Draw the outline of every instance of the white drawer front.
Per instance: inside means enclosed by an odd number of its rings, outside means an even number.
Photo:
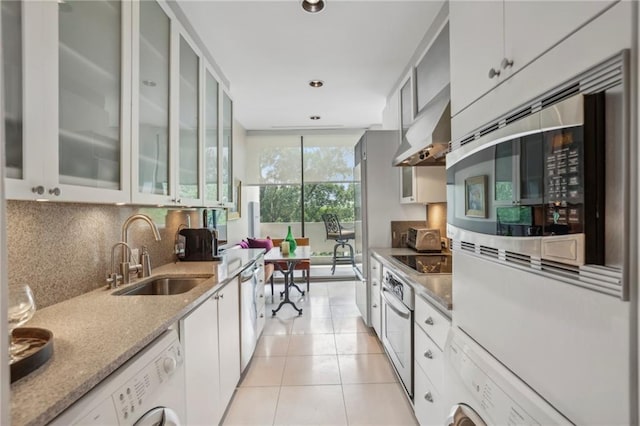
[[[417,295],[415,299],[415,321],[431,338],[438,346],[443,351],[446,341],[447,335],[451,325],[450,320],[438,311],[425,300],[421,296]]]
[[[444,370],[443,354],[442,350],[419,328],[415,328],[414,334],[415,344],[415,361],[427,375],[438,391],[442,391],[444,389],[443,368]]]
[[[371,310],[370,308],[371,316],[371,324],[379,338],[381,338],[381,312],[380,293],[375,291],[372,293],[371,304]]]
[[[418,421],[421,426],[428,425],[435,425],[440,426],[444,425],[447,415],[447,408],[443,399],[440,394],[429,380],[424,372],[419,366],[415,370],[415,382],[414,409],[415,415]]]

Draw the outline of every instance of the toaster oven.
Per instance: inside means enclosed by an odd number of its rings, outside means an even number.
[[[411,227],[408,231],[407,238],[407,246],[419,252],[441,252],[442,247],[440,233],[439,229],[415,228]]]

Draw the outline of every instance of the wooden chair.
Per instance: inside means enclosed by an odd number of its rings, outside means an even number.
[[[301,261],[295,265],[294,270],[303,270],[303,277],[306,278],[307,292],[309,292],[310,276],[310,261]],[[310,246],[309,237],[304,237],[302,238],[295,238],[297,246]],[[271,239],[275,248],[279,247],[284,240],[284,239],[275,239]],[[271,294],[274,295],[274,278],[272,273],[270,278],[271,290]],[[284,263],[277,266],[283,269],[286,269],[287,265]]]

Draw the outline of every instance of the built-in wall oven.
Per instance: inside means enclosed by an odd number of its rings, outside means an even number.
[[[383,268],[383,278],[381,298],[382,307],[381,314],[381,339],[385,350],[409,397],[413,399],[413,341],[414,303],[414,289],[396,274],[387,268]]]

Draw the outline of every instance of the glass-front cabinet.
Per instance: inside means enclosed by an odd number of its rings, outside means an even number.
[[[3,56],[4,92],[4,104],[5,114],[4,119],[6,143],[5,150],[5,168],[7,178],[22,179],[23,175],[23,106],[22,75],[23,71],[22,38],[22,2],[17,1],[3,1],[0,5],[0,11],[2,23]]]
[[[164,0],[130,1],[105,0],[25,1],[1,1],[3,48],[3,86],[6,104],[4,118],[6,133],[6,192],[9,199],[195,206],[232,206],[234,201],[233,160],[233,102],[219,84],[220,79]]]
[[[134,4],[134,21],[138,22],[139,30],[134,33],[134,46],[137,46],[137,65],[134,69],[133,76],[134,106],[133,110],[134,124],[133,153],[137,160],[132,162],[133,170],[132,195],[133,201],[143,203],[148,202],[167,203],[171,194],[170,173],[170,145],[169,140],[170,118],[170,61],[171,21],[164,9],[156,1],[144,1]]]
[[[177,191],[178,197],[174,202],[184,205],[201,205],[201,180],[199,156],[202,150],[200,140],[199,124],[200,120],[200,58],[185,37],[181,34],[179,48],[179,80],[178,113],[179,119],[178,152]]]
[[[218,112],[219,94],[219,84],[208,69],[205,72],[205,93],[204,106],[205,110],[204,117],[205,121],[204,126],[205,131],[204,138],[204,205],[209,206],[218,205],[220,198],[218,170],[219,172],[218,161],[219,125],[218,126],[219,116]]]
[[[232,168],[233,160],[233,104],[231,98],[224,92],[222,106],[222,121],[221,166],[221,178],[222,188],[221,201],[226,206],[233,205],[235,198],[233,184],[233,172]]]
[[[9,73],[4,86],[12,85],[8,96],[9,107],[4,120],[9,121],[7,147],[8,154],[7,197],[14,199],[45,199],[59,201],[128,202],[130,197],[130,112],[127,100],[130,96],[130,29],[131,9],[129,3],[98,0],[89,2],[69,0],[64,2],[2,2],[3,17],[20,14],[3,32],[11,32],[5,59],[12,62],[5,68]],[[22,80],[16,75],[22,67]]]

